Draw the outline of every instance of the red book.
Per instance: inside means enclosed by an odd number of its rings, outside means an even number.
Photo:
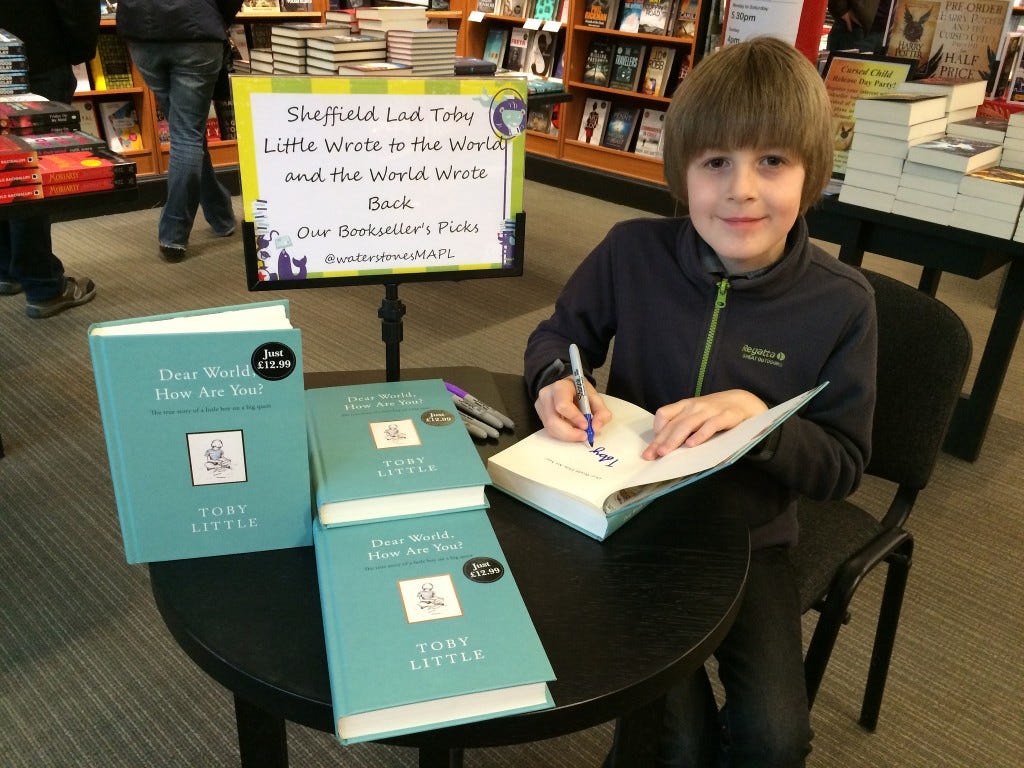
[[[0,204],[4,204],[18,201],[42,198],[43,192],[41,184],[23,184],[4,189],[0,189]]]
[[[13,168],[15,169],[0,170],[0,189],[4,189],[21,184],[38,184],[42,182],[41,174],[38,168]]]
[[[136,163],[105,148],[83,151],[65,152],[41,155],[39,159],[39,170],[44,184],[66,183],[96,179],[117,180],[121,182],[134,181],[136,174]]]
[[[38,153],[21,137],[10,135],[0,134],[0,170],[36,167],[38,163]]]
[[[42,189],[42,196],[47,198],[88,193],[92,192],[125,188],[133,185],[134,179],[131,183],[118,180],[112,177],[107,179],[90,179],[72,182],[51,184],[43,184]]]

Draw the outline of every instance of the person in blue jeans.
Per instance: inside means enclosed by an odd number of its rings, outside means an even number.
[[[744,420],[826,381],[829,385],[742,459],[693,486],[693,490],[744,516],[749,532],[751,552],[745,590],[735,621],[714,653],[725,699],[719,702],[704,666],[668,690],[657,746],[657,765],[675,768],[800,768],[811,750],[812,731],[802,663],[801,606],[790,548],[798,541],[798,500],[841,498],[855,491],[870,455],[878,327],[872,290],[864,276],[811,243],[803,213],[819,199],[832,173],[831,103],[814,65],[788,42],[757,36],[707,55],[679,85],[664,117],[665,179],[683,214],[677,217],[636,219],[617,223],[568,279],[550,316],[528,337],[523,372],[545,430],[555,439],[585,442],[587,420],[578,407],[566,360],[570,343],[577,343],[586,376],[610,359],[606,392],[652,411],[651,438],[640,455],[651,462],[681,447],[698,445]],[[585,385],[597,435],[612,416],[590,379]]]
[[[120,0],[117,12],[117,32],[127,41],[131,57],[168,121],[170,137],[170,154],[167,178],[167,197],[158,226],[159,253],[166,262],[180,262],[185,257],[196,214],[200,207],[214,234],[221,237],[233,234],[236,224],[229,191],[217,179],[207,147],[206,126],[215,87],[225,63],[226,29],[240,9],[241,0]]]
[[[70,103],[77,83],[71,65],[89,60],[94,55],[99,28],[99,8],[95,0],[38,0],[34,3],[0,2],[0,26],[23,41],[28,64],[30,92],[54,101]],[[50,215],[41,214],[0,220],[0,296],[10,296],[25,292],[26,314],[33,319],[45,318],[92,300],[97,291],[91,278],[66,276],[63,262],[53,253]]]

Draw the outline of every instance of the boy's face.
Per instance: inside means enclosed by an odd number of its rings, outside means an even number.
[[[786,239],[799,213],[805,172],[801,160],[785,150],[708,150],[695,157],[687,169],[687,192],[690,217],[698,233],[715,251],[730,273],[744,273],[768,266],[778,260],[784,252]]]

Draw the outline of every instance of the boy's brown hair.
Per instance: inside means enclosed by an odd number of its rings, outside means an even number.
[[[789,150],[799,157],[806,172],[801,199],[801,214],[818,200],[831,176],[833,153],[831,105],[821,77],[808,59],[789,43],[767,36],[760,36],[729,45],[703,59],[679,86],[667,111],[664,140],[664,172],[669,189],[685,209],[687,205],[686,175],[691,161],[706,149],[730,150],[750,148]]]

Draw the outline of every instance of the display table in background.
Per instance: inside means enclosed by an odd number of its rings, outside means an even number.
[[[971,392],[963,394],[955,410],[944,445],[944,451],[971,462],[978,457],[1013,354],[1024,314],[1024,243],[985,235],[954,227],[931,223],[839,202],[833,195],[808,212],[807,219],[811,237],[840,245],[839,260],[858,266],[867,252],[923,266],[919,288],[934,296],[943,271],[977,280],[1009,265],[999,297],[994,318],[984,345]]]
[[[696,493],[696,485],[657,501],[602,544],[492,489],[489,516],[558,679],[550,685],[555,708],[394,738],[388,742],[419,748],[419,766],[459,766],[464,748],[514,744],[566,734],[619,718],[624,723],[613,749],[615,766],[650,766],[654,726],[659,720],[663,693],[709,658],[732,624],[744,589],[749,555],[747,530],[739,516]],[[285,721],[334,732],[313,548],[298,549],[158,563],[149,565],[153,592],[159,611],[176,641],[202,669],[234,694],[242,766],[287,766]],[[475,367],[404,371],[402,379],[444,377],[503,410],[516,421],[516,433],[477,445],[485,458],[538,427],[519,376],[487,373]],[[306,374],[308,387],[384,380],[383,371]]]

